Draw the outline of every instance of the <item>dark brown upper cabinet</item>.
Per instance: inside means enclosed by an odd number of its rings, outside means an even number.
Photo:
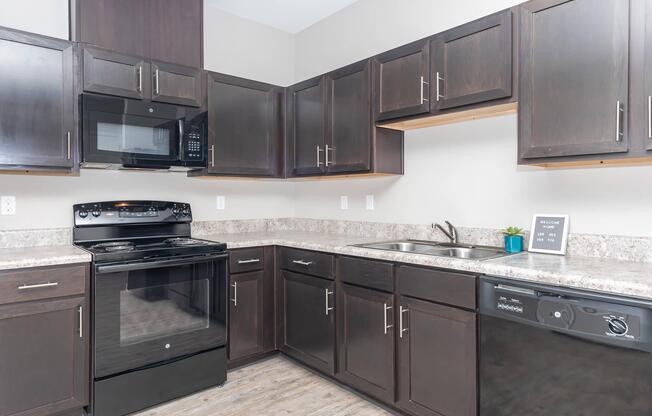
[[[157,102],[200,107],[203,100],[201,71],[194,68],[156,61],[149,61],[141,57],[117,53],[109,50],[86,46],[82,48],[83,60],[83,91],[137,99],[150,99]]]
[[[429,39],[417,41],[381,54],[373,58],[373,81],[374,113],[376,121],[386,120],[428,113],[430,109],[430,52]]]
[[[335,372],[335,283],[329,280],[292,272],[283,269],[280,273],[279,290],[281,321],[281,351],[326,374],[334,376]]]
[[[638,147],[645,149],[649,158],[652,148],[652,1],[647,0],[632,3],[631,15],[634,22],[632,40],[633,50],[631,51],[632,57],[632,65],[639,63],[636,68],[642,67],[642,72],[637,72],[632,76],[631,95],[632,107],[631,111],[633,123],[630,130],[641,143]]]
[[[373,127],[371,109],[371,68],[370,61],[366,60],[346,67],[326,75],[327,99],[327,111],[326,142],[324,148],[324,165],[328,173],[367,171],[371,170],[371,156]]]
[[[477,416],[477,354],[476,317],[475,313],[408,297],[400,296],[398,303],[398,361],[398,407],[418,416]]]
[[[430,40],[431,54],[431,112],[436,113],[449,109],[477,104],[512,96],[512,74],[513,70],[512,57],[513,53],[512,42],[512,10],[506,10],[463,25],[434,36]]]
[[[282,176],[283,156],[283,89],[276,86],[226,75],[208,72],[207,76],[209,135],[209,151],[208,174],[244,176],[277,177]]]
[[[393,294],[359,287],[347,284],[340,284],[337,297],[338,307],[338,379],[387,403],[393,403],[395,398],[395,351],[394,298]]]
[[[71,37],[76,41],[101,47],[118,52],[196,68],[203,67],[203,0],[71,0]]]
[[[521,18],[519,100],[519,162],[529,164],[552,158],[560,159],[579,156],[627,152],[629,148],[628,123],[628,82],[630,1],[606,0],[597,2],[590,0],[534,0],[521,5]]]
[[[288,88],[286,114],[287,122],[288,172],[290,176],[321,175],[325,173],[326,118],[327,104],[325,97],[325,78],[321,76],[304,81]]]
[[[0,92],[0,169],[17,170],[29,169],[42,170],[68,171],[73,167],[76,151],[75,101],[73,80],[74,66],[73,43],[9,29],[0,28]]]

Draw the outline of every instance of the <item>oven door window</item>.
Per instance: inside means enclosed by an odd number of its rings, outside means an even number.
[[[226,259],[195,263],[106,273],[96,272],[94,279],[95,377],[102,377],[222,346],[226,344]]]
[[[85,115],[84,131],[85,155],[85,160],[90,162],[113,163],[129,163],[140,160],[171,162],[178,160],[179,156],[179,131],[178,120],[169,120],[150,117],[94,111],[88,111]]]

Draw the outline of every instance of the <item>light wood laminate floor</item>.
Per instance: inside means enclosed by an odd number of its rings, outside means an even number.
[[[278,356],[261,362],[229,372],[226,384],[221,388],[214,388],[141,412],[136,416],[225,416],[234,415],[279,416],[287,415],[300,416],[306,415],[315,416],[386,416],[390,413],[333,383],[295,364],[283,357]]]

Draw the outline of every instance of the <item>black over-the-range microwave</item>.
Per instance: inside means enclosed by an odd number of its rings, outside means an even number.
[[[87,94],[81,96],[82,120],[82,166],[93,168],[125,168],[186,170],[207,166],[207,114],[196,108],[152,102],[147,100],[138,100]]]

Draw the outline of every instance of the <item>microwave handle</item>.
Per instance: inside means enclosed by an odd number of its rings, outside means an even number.
[[[184,131],[184,119],[179,119],[178,122],[178,131],[179,137],[178,141],[179,145],[179,159],[182,160],[184,159],[183,147]]]

